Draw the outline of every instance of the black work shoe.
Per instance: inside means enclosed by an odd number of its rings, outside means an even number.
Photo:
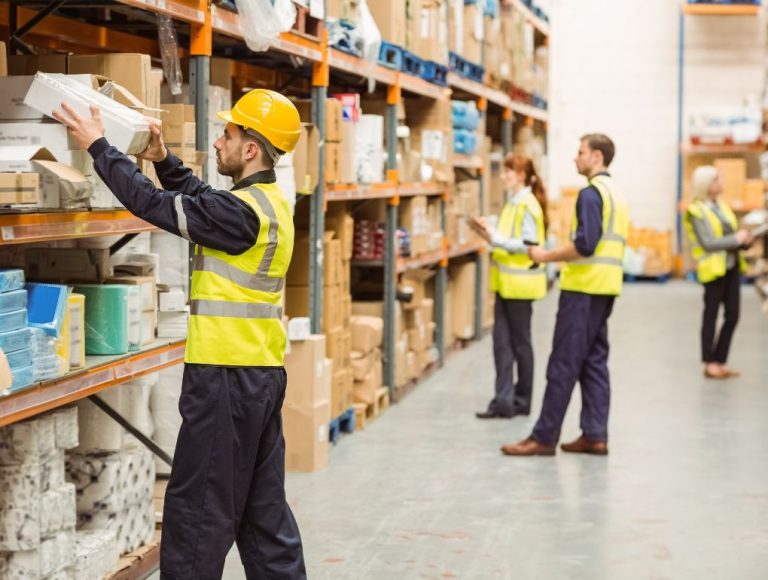
[[[483,412],[477,412],[475,416],[479,419],[509,419],[513,417],[511,415],[503,414],[491,411],[485,411]]]

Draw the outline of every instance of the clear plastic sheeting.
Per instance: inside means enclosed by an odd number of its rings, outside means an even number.
[[[296,10],[290,0],[275,0],[274,7],[270,0],[238,0],[237,7],[241,17],[244,38],[249,49],[255,52],[262,52],[268,50],[281,33],[290,29],[296,17]]]
[[[157,14],[157,20],[159,44],[162,61],[162,66],[165,78],[170,90],[171,94],[175,96],[181,95],[182,90],[183,78],[179,55],[179,49],[177,35],[173,21],[169,15]]]
[[[370,93],[375,89],[375,67],[377,66],[382,39],[380,31],[371,13],[366,0],[360,0],[359,7],[359,24],[357,28],[357,32],[362,43],[362,58],[369,64],[368,79],[368,89]]]

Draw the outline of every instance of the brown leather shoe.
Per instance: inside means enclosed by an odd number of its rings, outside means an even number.
[[[565,443],[561,445],[561,449],[566,452],[575,453],[581,453],[597,455],[608,455],[608,449],[607,442],[601,441],[592,441],[582,436],[570,443]]]
[[[529,438],[514,444],[507,444],[502,446],[501,449],[502,453],[509,456],[554,456],[556,452],[556,447],[542,444],[529,437]]]

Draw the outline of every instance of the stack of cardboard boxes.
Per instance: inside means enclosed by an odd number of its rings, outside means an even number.
[[[328,426],[331,419],[331,384],[333,373],[333,362],[326,358],[326,337],[322,335],[311,335],[304,340],[292,341],[285,359],[285,366],[288,377],[288,383],[282,411],[283,424],[286,443],[286,469],[290,471],[316,471],[327,466],[329,441]]]
[[[402,274],[398,291],[411,297],[410,301],[404,302],[402,306],[404,319],[403,328],[403,337],[407,345],[406,362],[408,380],[413,380],[419,377],[436,357],[433,351],[435,330],[436,326],[434,322],[434,300],[427,295],[434,294],[431,290],[434,271],[426,269],[417,269],[408,271]]]
[[[410,150],[417,152],[420,156],[420,178],[415,181],[434,181],[448,183],[452,183],[454,179],[453,172],[453,137],[450,100],[406,99],[403,119],[409,128],[410,132],[409,148],[405,148],[401,153],[403,159],[410,160]],[[413,173],[414,168],[409,168],[409,173]]]
[[[647,276],[656,277],[670,274],[673,266],[672,253],[672,230],[665,230],[661,231],[650,228],[640,228],[630,226],[627,242],[627,250],[628,256],[637,256],[641,266],[636,272],[628,272]],[[628,265],[625,263],[625,270]]]
[[[352,376],[350,359],[352,348],[351,328],[350,261],[352,254],[353,223],[351,216],[342,211],[328,216],[327,225],[335,231],[326,231],[323,242],[323,329],[326,339],[326,354],[333,362],[332,392],[330,400],[332,417],[339,416],[352,405]],[[308,316],[310,290],[308,286],[309,256],[304,249],[309,247],[309,232],[299,230],[296,235],[295,250],[287,278],[285,313],[289,318]]]
[[[0,76],[0,147],[6,148],[0,170],[7,173],[0,176],[4,184],[12,188],[14,195],[3,195],[2,204],[28,203],[46,208],[110,208],[120,204],[95,173],[90,156],[79,149],[69,137],[66,128],[43,113],[38,105],[45,102],[44,110],[53,109],[60,100],[72,100],[69,89],[89,99],[94,90],[109,96],[116,101],[149,116],[159,116],[162,71],[151,68],[149,56],[140,54],[108,54],[104,55],[78,55],[12,56],[9,62],[10,76]],[[115,145],[131,142],[133,135],[127,135],[130,123],[109,123],[110,116],[105,116],[108,136]],[[140,167],[147,176],[156,181],[153,165],[141,161]],[[69,76],[34,80],[37,72]],[[42,144],[47,148],[46,152],[37,151]],[[22,173],[39,173],[38,178]]]
[[[381,317],[354,315],[351,321],[351,327],[353,351],[351,357],[351,364],[354,380],[354,402],[373,406],[376,396],[376,392],[382,385],[382,368],[381,347],[383,339],[383,321]]]
[[[468,340],[475,337],[475,306],[476,284],[476,264],[472,262],[467,262],[449,266],[449,278],[446,302],[450,311],[451,323],[450,330],[454,339]]]

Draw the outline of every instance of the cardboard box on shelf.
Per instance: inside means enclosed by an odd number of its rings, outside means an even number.
[[[744,208],[760,208],[765,206],[765,182],[761,179],[747,179],[744,184],[741,200]]]
[[[326,337],[322,335],[311,335],[308,339],[300,341],[292,341],[290,350],[285,357],[285,364],[288,380],[284,405],[305,408],[312,408],[318,403],[331,399],[329,382],[325,380],[326,346]]]
[[[383,338],[383,320],[381,317],[356,315],[351,317],[352,344],[355,349],[362,352],[368,352],[381,346]]]
[[[106,282],[116,284],[136,285],[140,287],[141,311],[158,310],[156,279],[154,276],[116,276],[108,279]]]
[[[284,313],[288,318],[309,316],[309,286],[287,286],[285,293],[285,304]],[[334,328],[343,326],[343,307],[338,298],[338,291],[333,287],[325,287],[323,294],[323,328],[326,330]]]
[[[69,149],[68,131],[67,127],[59,123],[21,122],[0,123],[0,147],[35,147],[39,149],[44,146],[53,155],[55,159],[68,165],[72,165],[73,153]]]
[[[313,193],[317,185],[319,178],[319,145],[320,139],[319,132],[314,124],[306,123],[302,123],[300,137],[293,154],[293,162],[297,193],[309,194]]]
[[[391,0],[388,2],[370,2],[369,7],[372,15],[379,29],[383,41],[402,47],[406,46],[406,0]]]
[[[28,279],[47,281],[67,281],[100,282],[112,276],[112,266],[110,260],[109,248],[103,249],[56,248],[27,248],[24,253],[25,267]]]
[[[323,264],[324,286],[341,286],[343,279],[342,269],[343,265],[342,254],[342,242],[334,237],[334,232],[330,232],[326,231],[324,236],[323,249],[324,247]]]
[[[284,434],[286,446],[285,459],[286,471],[312,472],[325,468],[328,463],[328,427],[331,417],[330,401],[321,401],[309,409],[284,405],[282,411]]]
[[[343,204],[336,204],[329,207],[326,216],[326,230],[333,231],[336,239],[340,241],[341,247],[341,255],[342,259],[347,261],[351,259],[352,255],[354,236],[354,219],[351,214],[345,209]]]
[[[426,283],[435,275],[434,271],[426,269],[415,269],[406,271],[401,277],[400,290],[404,292],[410,293],[412,297],[410,301],[403,304],[403,309],[408,310],[420,307],[426,295]]]
[[[353,400],[353,378],[351,369],[342,369],[334,372],[332,383],[331,414],[333,418],[338,417],[351,407]]]
[[[382,319],[384,318],[384,303],[380,301],[352,301],[352,316],[363,316],[376,317]],[[398,302],[395,305],[395,336],[398,337],[402,335],[404,326],[402,303]],[[353,338],[353,349],[357,347]]]
[[[464,5],[463,24],[463,39],[461,56],[465,59],[476,64],[480,64],[482,59],[482,47],[484,40],[485,27],[483,11],[485,7],[481,4],[472,4],[470,5]]]
[[[381,362],[381,352],[379,349],[375,349],[366,353],[355,351],[351,353],[351,368],[353,375],[354,381],[364,381],[369,372],[373,369],[374,365]]]
[[[167,103],[162,105],[161,119],[163,124],[163,134],[166,145],[185,163],[197,163],[195,109],[193,105]]]
[[[326,183],[333,184],[341,182],[341,148],[339,143],[329,143],[327,142],[325,146],[326,158],[325,177]]]
[[[354,384],[354,401],[369,404],[374,404],[376,391],[383,385],[382,367],[380,359],[374,359],[371,370],[366,375],[363,381],[356,381]]]
[[[325,142],[339,143],[342,138],[341,130],[342,114],[342,105],[341,101],[335,98],[329,98],[326,100],[325,113]],[[299,111],[301,122],[309,124],[313,122],[312,115],[312,102],[309,98],[293,101]]]
[[[410,349],[416,352],[421,352],[431,346],[431,342],[428,338],[428,329],[427,325],[421,325],[419,326],[408,330],[408,342]]]
[[[747,164],[745,159],[715,159],[714,165],[718,170],[722,180],[723,186],[723,196],[726,202],[733,205],[740,203],[747,177]]]
[[[448,49],[447,4],[438,0],[411,0],[408,13],[406,39],[406,47],[420,58],[442,64],[447,64]]]
[[[449,272],[451,288],[451,301],[449,305],[451,312],[453,336],[460,339],[469,339],[474,337],[475,333],[475,312],[474,314],[476,265],[473,261],[465,264],[456,265],[449,268]]]
[[[91,199],[94,193],[94,185],[83,173],[67,165],[53,161],[41,159],[32,160],[32,166],[40,174],[41,192],[39,206],[43,208],[51,208],[72,209],[89,207]]]
[[[151,87],[151,60],[149,54],[127,53],[113,53],[109,54],[81,55],[70,55],[68,61],[68,74],[94,74],[109,78],[125,88],[134,96],[145,104],[152,100]],[[127,106],[132,104],[119,95],[116,100]]]
[[[4,42],[0,41],[0,76],[7,76],[8,72],[8,66],[7,57],[6,46]]]
[[[38,204],[40,197],[40,175],[33,173],[0,173],[0,204],[4,205],[19,204]]]

